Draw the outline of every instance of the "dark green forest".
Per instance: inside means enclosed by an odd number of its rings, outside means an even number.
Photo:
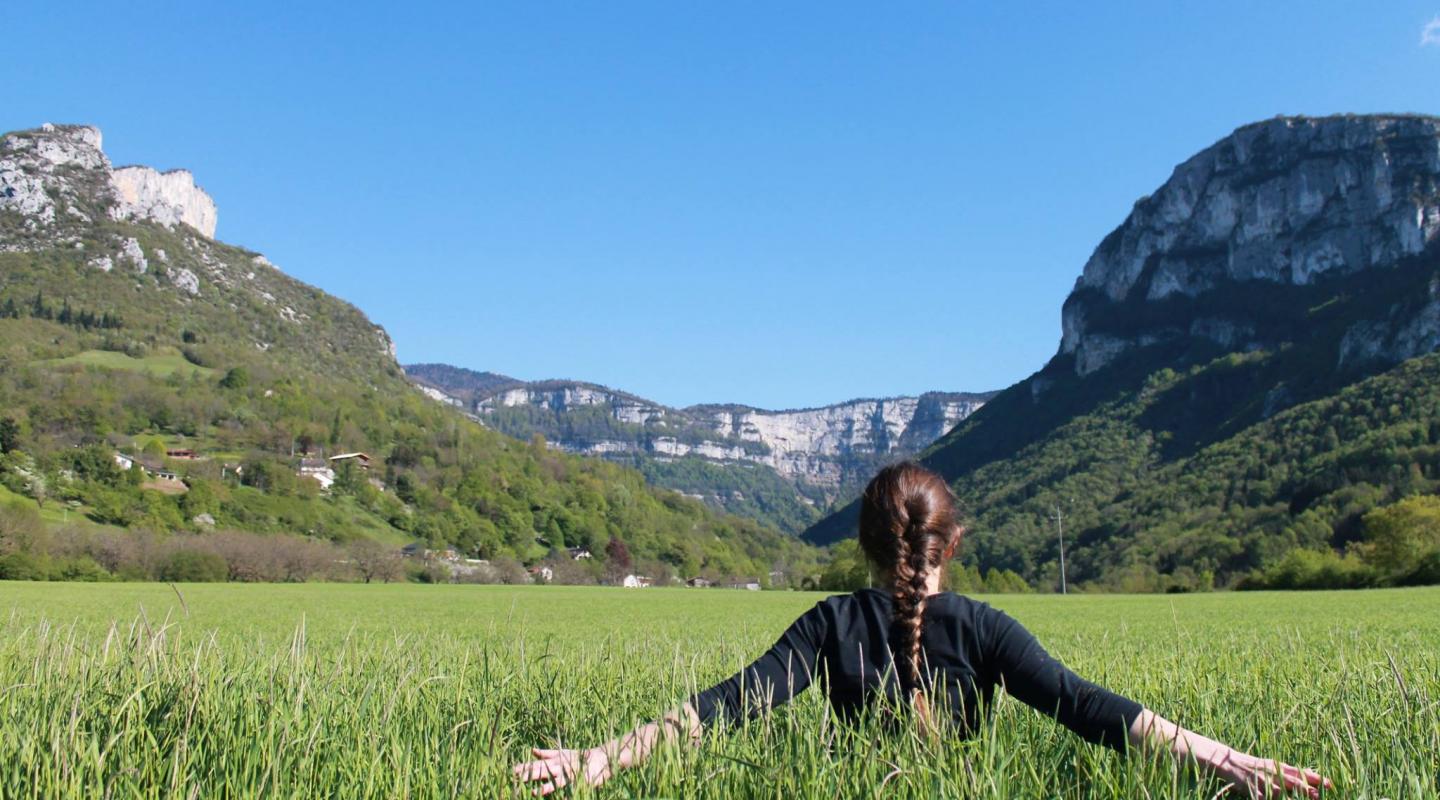
[[[1209,341],[1184,336],[1133,350],[1093,375],[1076,376],[1071,356],[1058,355],[1043,370],[1002,393],[920,457],[948,477],[966,508],[970,527],[963,559],[981,570],[1009,570],[1045,590],[1058,588],[1062,525],[1071,587],[1134,591],[1192,591],[1219,587],[1294,588],[1422,583],[1440,581],[1440,531],[1424,505],[1440,486],[1440,354],[1399,363],[1341,357],[1346,333],[1423,314],[1440,274],[1440,260],[1433,251],[1387,271],[1371,270],[1302,287],[1267,284],[1223,285],[1192,300],[1117,304],[1095,315],[1097,329],[1118,336],[1172,321],[1182,328],[1194,317],[1228,315],[1255,328],[1253,349],[1231,353]],[[854,504],[808,530],[811,541],[835,542],[853,531]],[[1402,547],[1382,544],[1398,536],[1410,543]]]

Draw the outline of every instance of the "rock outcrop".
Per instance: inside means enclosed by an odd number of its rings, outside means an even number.
[[[162,173],[145,166],[112,167],[102,148],[102,134],[96,127],[56,125],[47,124],[36,130],[11,133],[0,139],[0,208],[19,212],[32,230],[54,225],[63,213],[90,223],[81,200],[98,200],[113,219],[147,219],[169,227],[184,223],[207,237],[214,237],[217,219],[216,203],[195,182],[189,171],[177,170]],[[98,183],[86,171],[100,173]]]
[[[323,294],[288,277],[261,255],[215,240],[217,205],[185,169],[162,172],[141,165],[114,168],[102,148],[102,132],[90,126],[44,124],[39,128],[0,134],[0,254],[46,254],[84,267],[93,274],[105,274],[125,287],[163,292],[181,303],[214,304],[246,315],[249,344],[262,353],[289,340],[317,357],[363,349],[365,358],[349,359],[354,364],[379,354],[387,370],[395,368],[395,345],[385,330],[348,305],[340,311],[318,311]],[[23,258],[20,263],[45,263]]]
[[[1425,250],[1440,234],[1440,119],[1415,116],[1339,116],[1323,118],[1279,118],[1246,126],[1181,164],[1159,191],[1137,202],[1130,216],[1094,251],[1062,311],[1061,355],[1074,355],[1074,370],[1081,375],[1092,373],[1132,349],[1186,336],[1206,338],[1232,350],[1267,344],[1253,339],[1255,321],[1232,315],[1171,318],[1158,323],[1116,325],[1115,320],[1142,303],[1198,297],[1219,289],[1254,283],[1304,285],[1364,270],[1389,268]],[[1396,339],[1396,331],[1381,325],[1357,330],[1352,353],[1374,355],[1392,345],[1395,360],[1433,349],[1437,338],[1425,325]]]
[[[180,224],[188,225],[207,237],[214,237],[217,221],[217,211],[213,199],[202,189],[197,186],[191,173],[184,169],[159,172],[147,166],[127,166],[112,170],[111,177],[118,200],[115,212],[118,217],[150,219],[170,227]]]

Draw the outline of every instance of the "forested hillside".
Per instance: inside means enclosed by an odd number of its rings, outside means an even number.
[[[223,530],[297,533],[338,542],[364,536],[396,547],[411,540],[454,549],[467,556],[535,563],[575,546],[596,556],[578,567],[594,578],[604,574],[607,548],[631,563],[685,577],[696,575],[765,577],[781,562],[787,575],[811,571],[814,551],[770,528],[713,512],[697,501],[649,487],[637,471],[551,451],[541,441],[521,442],[483,428],[459,412],[419,394],[398,368],[387,334],[352,306],[287,276],[256,253],[215,241],[186,223],[129,208],[119,198],[94,128],[53,127],[5,136],[0,150],[0,315],[0,500],[27,497],[46,520],[162,532]],[[0,529],[0,552],[23,545]],[[326,488],[314,473],[333,467],[334,484]],[[370,458],[334,462],[329,457],[362,452]]]
[[[1011,569],[1042,588],[1059,588],[1062,524],[1069,583],[1132,590],[1189,590],[1223,586],[1351,586],[1440,580],[1440,450],[1440,285],[1440,190],[1440,123],[1424,117],[1283,119],[1247,127],[1187,162],[1098,247],[1066,305],[1062,349],[1042,370],[1002,393],[921,456],[950,479],[970,515],[966,560],[982,569]],[[814,542],[836,541],[853,527],[854,505],[806,532]]]

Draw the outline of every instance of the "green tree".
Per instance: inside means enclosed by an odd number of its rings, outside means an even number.
[[[829,591],[853,591],[870,586],[870,566],[860,549],[857,540],[849,539],[834,546],[831,561],[820,575],[818,588]]]
[[[219,384],[221,388],[237,390],[242,389],[248,386],[250,377],[248,371],[242,366],[237,366],[228,370],[224,377],[220,380]]]
[[[1400,575],[1414,570],[1430,554],[1440,550],[1440,499],[1432,495],[1416,495],[1366,513],[1363,519],[1365,542],[1364,553],[1367,560],[1377,567],[1393,575]]]
[[[19,431],[19,425],[13,418],[9,417],[0,418],[0,454],[6,454],[18,449]]]

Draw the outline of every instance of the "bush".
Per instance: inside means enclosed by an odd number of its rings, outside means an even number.
[[[159,572],[160,580],[170,582],[224,582],[228,575],[229,569],[225,559],[218,554],[191,550],[180,550],[171,554],[163,563]]]
[[[1435,550],[1420,560],[1417,566],[1400,580],[1400,584],[1405,585],[1429,585],[1440,584],[1440,550]]]
[[[111,576],[94,559],[84,556],[64,560],[56,565],[51,572],[51,578],[59,580],[72,581],[93,582],[109,580]]]
[[[16,552],[0,557],[0,580],[22,580],[41,581],[50,579],[50,570],[48,559],[36,554],[21,552]]]
[[[1340,589],[1363,588],[1375,585],[1379,579],[1374,569],[1352,554],[1342,556],[1330,550],[1322,551],[1297,549],[1291,551],[1277,563],[1260,574],[1245,581],[1238,587],[1244,589]]]

